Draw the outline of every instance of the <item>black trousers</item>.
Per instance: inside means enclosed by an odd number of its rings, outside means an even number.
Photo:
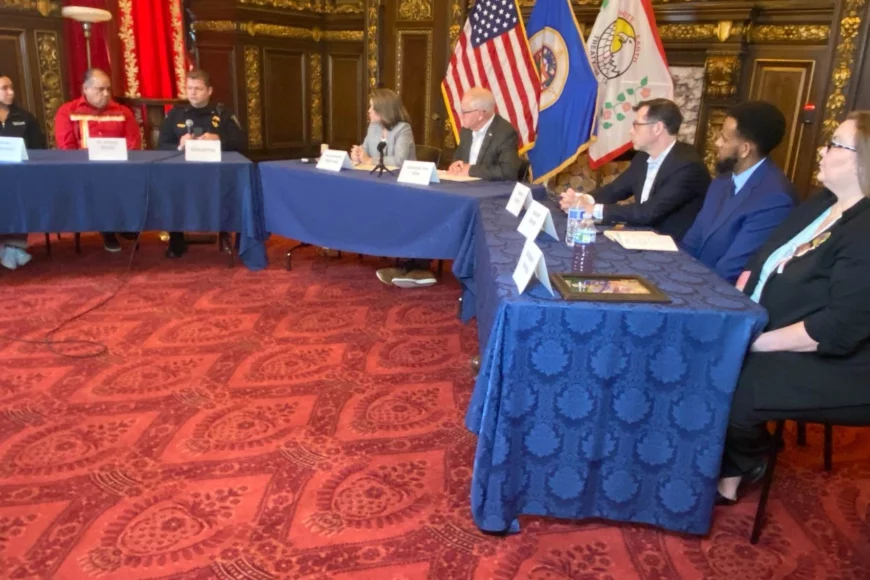
[[[755,388],[765,388],[748,381],[740,381],[734,394],[729,421],[720,476],[725,477],[741,476],[750,472],[759,462],[764,461],[771,449],[772,437],[767,427],[767,421],[784,420],[801,420],[809,422],[829,422],[833,424],[867,424],[870,419],[870,406],[861,406],[792,410],[774,409],[758,409],[754,403]]]

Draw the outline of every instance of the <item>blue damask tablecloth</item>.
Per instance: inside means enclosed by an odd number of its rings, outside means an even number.
[[[575,519],[598,518],[651,524],[675,531],[703,534],[709,530],[731,398],[748,344],[766,325],[766,312],[686,254],[628,251],[600,236],[597,247],[595,272],[639,274],[649,279],[672,298],[671,304],[640,304],[563,301],[534,281],[523,296],[518,295],[511,276],[525,241],[515,228],[519,220],[505,212],[501,203],[482,201],[474,254],[459,256],[459,270],[472,270],[482,362],[466,418],[466,426],[479,436],[474,465],[471,498],[474,521],[485,532],[517,531],[517,515],[544,515]],[[572,250],[543,234],[538,239],[550,272],[570,272]],[[564,236],[565,215],[553,208],[557,231]]]

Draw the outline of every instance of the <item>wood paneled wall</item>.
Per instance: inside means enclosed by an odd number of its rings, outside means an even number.
[[[36,115],[40,121],[51,143],[53,139],[54,115],[66,99],[65,83],[63,72],[63,29],[58,2],[13,0],[0,0],[0,74],[7,74],[11,76],[16,93],[16,102]]]
[[[249,156],[255,159],[294,157],[316,154],[322,142],[337,148],[348,148],[359,141],[366,124],[368,82],[366,78],[365,4],[360,0],[189,0],[189,9],[194,19],[197,64],[211,74],[216,98],[236,112],[248,131]]]

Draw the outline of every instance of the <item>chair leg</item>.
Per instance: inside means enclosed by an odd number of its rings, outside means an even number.
[[[75,251],[77,254],[81,254],[81,234],[79,233],[75,233],[74,236],[74,241]]]
[[[750,542],[752,544],[757,544],[764,522],[766,506],[772,484],[774,471],[785,424],[784,419],[776,422],[775,432],[771,444],[771,449],[760,498],[755,517]]]
[[[443,274],[443,260],[438,260],[437,271],[438,278],[441,278]]]
[[[833,434],[833,426],[829,423],[824,423],[824,468],[826,472],[832,471],[832,456]]]
[[[50,256],[51,254],[51,242],[50,235],[49,233],[45,233],[45,242],[46,254]]]
[[[807,445],[806,436],[806,423],[802,421],[797,421],[797,445],[802,447]]]

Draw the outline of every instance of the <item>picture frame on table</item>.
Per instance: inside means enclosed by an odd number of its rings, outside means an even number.
[[[572,301],[614,302],[655,303],[670,303],[671,299],[654,284],[642,276],[631,274],[597,274],[567,273],[550,273],[550,280],[563,299]]]

